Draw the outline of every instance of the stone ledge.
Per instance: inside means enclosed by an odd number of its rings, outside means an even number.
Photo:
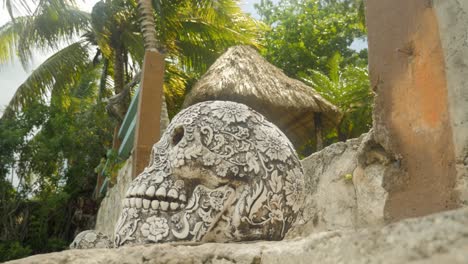
[[[110,249],[72,250],[33,256],[8,263],[202,263],[345,263],[441,263],[447,261],[451,263],[467,263],[468,257],[468,208],[464,208],[419,218],[409,219],[380,228],[376,227],[351,231],[340,231],[316,233],[304,238],[274,242],[229,243],[225,244],[212,243],[204,244],[158,244]]]

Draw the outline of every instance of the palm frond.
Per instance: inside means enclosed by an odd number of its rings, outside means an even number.
[[[143,61],[145,50],[144,43],[142,35],[136,33],[129,30],[125,30],[127,31],[122,32],[122,43],[129,53],[134,63],[140,63]]]
[[[51,91],[63,89],[68,85],[75,83],[79,79],[80,75],[90,62],[89,52],[87,45],[82,42],[76,42],[66,47],[54,54],[34,70],[31,74],[19,87],[7,107],[4,113],[15,111],[34,101],[40,100],[44,100]]]
[[[11,20],[15,20],[15,13],[21,13],[20,10],[22,10],[28,14],[32,14],[33,7],[31,6],[31,2],[27,0],[3,0],[3,4],[6,8],[11,19]]]
[[[3,4],[6,8],[11,19],[14,21],[19,14],[21,16],[26,15],[32,15],[39,10],[42,6],[46,5],[61,6],[65,5],[69,5],[76,6],[76,0],[41,0],[37,1],[25,0],[3,0]]]
[[[71,42],[89,26],[90,20],[90,15],[86,12],[80,10],[71,6],[65,6],[62,8],[55,8],[51,6],[46,6],[41,10],[40,14],[28,18],[22,32],[19,36],[18,54],[23,65],[26,66],[31,57],[31,52],[33,48],[50,49],[55,50],[64,42]]]
[[[3,64],[9,61],[12,61],[16,53],[18,42],[18,37],[23,31],[26,26],[25,19],[27,18],[21,17],[16,18],[15,22],[11,22],[11,21],[0,27],[0,64]]]
[[[65,6],[62,8],[56,8],[52,6],[44,6],[39,14],[35,15],[18,17],[0,28],[0,64],[4,63],[18,55],[24,67],[27,68],[28,62],[32,59],[32,49],[55,50],[66,41],[70,42],[74,40],[78,34],[82,33],[82,30],[88,27],[90,18],[89,14],[71,6]]]
[[[341,80],[339,78],[340,70],[340,64],[342,61],[343,60],[341,54],[338,52],[336,52],[330,59],[328,63],[329,72],[330,80],[335,83],[337,83]]]
[[[235,45],[244,44],[258,46],[255,40],[258,35],[263,24],[260,23],[242,13],[237,1],[231,0],[214,1],[210,0],[168,1],[154,0],[153,5],[155,12],[155,20],[157,33],[157,37],[161,40],[170,56],[177,58],[177,63],[182,64],[190,70],[201,72],[205,71],[211,62],[229,47]]]
[[[187,92],[187,85],[191,78],[186,72],[178,68],[174,64],[167,63],[166,66],[165,78],[164,87],[164,92],[167,105],[168,115],[172,118],[175,114],[179,112],[182,107],[185,96]]]
[[[241,31],[237,31],[231,28],[209,23],[201,19],[187,19],[179,21],[181,27],[177,30],[178,34],[174,36],[173,44],[172,48],[169,44],[169,50],[173,55],[177,55],[181,60],[181,62],[191,69],[200,72],[204,72],[207,68],[214,60],[216,58],[230,46],[244,44],[256,45],[256,43],[252,41],[254,38],[244,33],[249,30]]]
[[[321,72],[316,70],[311,70],[306,74],[300,74],[301,76],[300,75],[301,80],[310,85],[326,99],[331,102],[331,103],[336,104],[336,90],[335,85],[330,79],[328,76]]]

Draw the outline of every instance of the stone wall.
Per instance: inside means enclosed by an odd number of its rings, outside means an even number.
[[[466,208],[416,219],[409,219],[381,228],[368,228],[355,231],[335,231],[316,233],[298,239],[272,242],[232,243],[171,243],[124,247],[113,249],[68,250],[60,252],[33,256],[10,262],[11,264],[36,263],[131,263],[169,263],[176,264],[180,263],[209,264],[261,264],[316,263],[327,264],[346,263],[350,264],[371,263],[387,263],[391,264],[408,263],[440,263],[463,264],[468,263],[468,208]]]
[[[109,236],[109,237],[113,237],[114,233],[114,228],[116,224],[121,211],[122,211],[122,200],[132,179],[132,159],[131,157],[127,159],[124,165],[119,172],[117,178],[117,183],[108,190],[100,205],[100,207],[97,216],[95,230],[99,231]]]
[[[384,224],[385,206],[388,194],[386,189],[386,182],[398,166],[398,162],[392,159],[379,144],[375,142],[372,131],[358,138],[334,144],[319,152],[315,153],[301,161],[305,171],[306,194],[304,210],[295,226],[288,234],[288,238],[303,236],[315,232],[330,230],[356,229],[362,227]]]

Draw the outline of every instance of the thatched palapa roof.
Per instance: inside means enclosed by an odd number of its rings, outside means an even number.
[[[336,124],[341,115],[339,109],[320,96],[314,89],[299,81],[286,76],[281,70],[268,62],[253,48],[246,46],[236,46],[230,48],[212,65],[204,76],[196,83],[191,91],[187,96],[184,103],[184,108],[199,102],[211,100],[223,100],[243,103],[263,114],[270,121],[277,125],[297,147],[314,137],[315,121],[319,115],[324,129],[331,128]]]

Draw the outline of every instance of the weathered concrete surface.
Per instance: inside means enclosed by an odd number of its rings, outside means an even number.
[[[346,178],[346,175],[352,175],[358,164],[358,150],[364,137],[334,144],[300,161],[304,167],[305,185],[305,199],[304,210],[297,221],[297,225],[287,234],[290,238],[319,231],[339,229],[354,228],[356,225],[356,212],[357,210],[355,189],[353,183],[352,178]]]
[[[338,231],[317,233],[303,238],[288,241],[220,244],[212,243],[199,245],[191,244],[158,244],[110,249],[72,250],[35,256],[10,262],[9,263],[134,263],[253,263],[322,263],[461,263],[468,263],[468,208],[441,213],[421,218],[409,219],[381,228],[372,228],[355,231]]]
[[[136,117],[135,139],[132,153],[133,162],[132,177],[134,178],[141,173],[148,163],[153,145],[159,140],[161,134],[163,113],[168,114],[161,111],[163,95],[163,90],[165,63],[164,55],[156,51],[149,50],[145,52],[144,62],[141,80],[140,93],[138,100],[138,109]]]
[[[457,1],[433,0],[433,6],[437,15],[441,41],[444,52],[445,69],[447,82],[449,111],[454,141],[457,177],[457,181],[455,189],[459,194],[460,203],[468,206],[468,26],[468,1]]]
[[[117,177],[117,183],[113,187],[108,189],[106,195],[102,201],[98,212],[96,221],[95,230],[99,231],[106,235],[113,240],[115,226],[122,210],[122,201],[127,190],[132,180],[132,159],[130,156],[127,160],[124,166],[121,168]]]
[[[301,161],[304,169],[306,191],[304,211],[299,217],[295,227],[288,233],[287,237],[292,238],[326,230],[339,230],[384,224],[384,209],[388,194],[386,188],[388,180],[392,175],[399,162],[392,159],[379,144],[375,142],[372,130],[359,138],[337,143],[309,156]]]
[[[405,218],[424,215],[461,206],[457,187],[458,177],[456,168],[459,144],[464,144],[454,139],[454,120],[452,116],[453,108],[464,108],[466,114],[466,106],[453,104],[455,100],[449,88],[451,77],[446,72],[452,70],[458,79],[466,79],[466,74],[459,72],[456,65],[449,70],[445,64],[447,52],[441,42],[439,24],[433,2],[442,2],[460,12],[459,17],[468,18],[461,8],[461,1],[395,0],[366,1],[369,50],[369,66],[372,86],[376,94],[374,116],[375,141],[382,146],[386,153],[390,153],[390,159],[400,165],[384,182],[388,195],[385,205],[385,221],[394,221]],[[466,31],[466,23],[459,21],[461,32],[452,27],[447,29],[452,35],[467,40],[459,35]],[[453,51],[466,51],[467,45],[453,46]]]

